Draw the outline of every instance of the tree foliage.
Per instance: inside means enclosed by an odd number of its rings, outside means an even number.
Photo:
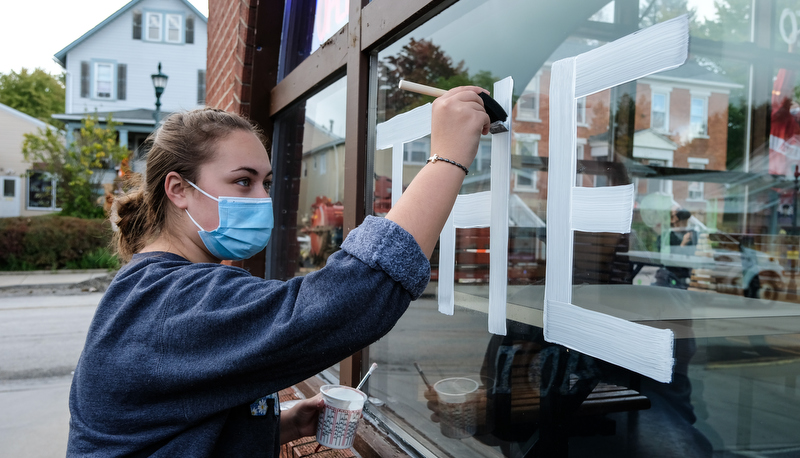
[[[19,73],[12,71],[7,74],[0,74],[0,102],[10,107],[20,111],[49,124],[53,124],[52,114],[64,112],[65,102],[65,77],[63,73],[57,76],[52,75],[43,70],[38,68],[31,72],[23,67]],[[57,126],[62,125],[57,121],[55,121]]]
[[[49,128],[41,129],[35,134],[25,134],[23,145],[23,154],[26,161],[33,163],[36,171],[45,172],[54,177],[57,183],[57,201],[63,215],[90,218],[104,217],[103,207],[97,204],[97,198],[101,188],[102,169],[113,169],[128,157],[129,152],[126,147],[118,145],[115,127],[119,125],[109,117],[104,128],[99,123],[98,117],[95,113],[83,119],[80,130],[76,132],[75,140],[67,145],[62,132]]]
[[[385,57],[379,64],[379,77],[382,87],[386,89],[384,110],[386,119],[430,102],[434,98],[398,89],[400,79],[448,90],[458,86],[471,85],[482,87],[491,91],[492,86],[496,79],[489,71],[479,71],[471,77],[463,61],[454,64],[452,58],[430,40],[411,38],[408,44],[404,45],[397,55]]]

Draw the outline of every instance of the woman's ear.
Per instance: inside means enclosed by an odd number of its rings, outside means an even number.
[[[184,186],[184,181],[178,173],[173,171],[168,173],[165,179],[165,192],[170,201],[180,209],[186,209],[188,205],[186,194],[186,186]]]

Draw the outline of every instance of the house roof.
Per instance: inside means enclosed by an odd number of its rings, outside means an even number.
[[[29,122],[40,128],[52,128],[54,127],[40,120],[4,104],[0,103],[0,110],[4,111]]]
[[[97,32],[143,0],[132,0],[103,21],[58,52],[54,56],[54,60],[63,67],[66,68],[67,53]],[[207,23],[208,21],[207,17],[200,12],[187,0],[178,0],[183,3],[195,14]]]
[[[62,114],[55,114],[51,117],[64,121],[79,121],[83,119],[88,115],[93,114],[97,114],[99,122],[105,122],[110,114],[114,121],[129,124],[155,125],[154,115],[156,110],[148,109],[134,109],[132,110],[126,110],[84,113]],[[161,111],[159,116],[163,119],[172,113]]]

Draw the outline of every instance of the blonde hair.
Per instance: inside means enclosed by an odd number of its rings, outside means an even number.
[[[159,235],[164,228],[167,218],[168,198],[165,191],[165,177],[171,172],[176,172],[185,179],[197,182],[200,166],[213,158],[217,143],[233,132],[239,130],[251,132],[264,144],[266,139],[260,129],[241,116],[212,108],[204,108],[190,111],[174,113],[164,120],[162,126],[152,133],[146,141],[152,146],[147,155],[145,179],[139,174],[131,174],[125,185],[126,193],[115,198],[111,211],[110,219],[115,228],[112,242],[118,255],[123,261],[127,261],[150,241]]]

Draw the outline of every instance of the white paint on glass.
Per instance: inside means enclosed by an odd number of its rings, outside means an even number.
[[[682,16],[635,33],[583,54],[555,62],[552,67],[550,93],[550,140],[548,174],[547,231],[547,259],[543,322],[545,339],[629,369],[662,382],[670,382],[672,377],[674,336],[671,330],[661,330],[604,314],[586,310],[572,304],[573,231],[629,233],[633,206],[633,187],[605,188],[576,188],[576,99],[651,74],[680,66],[686,60],[688,52],[688,17]],[[604,212],[595,207],[608,198],[620,200],[606,203]]]

